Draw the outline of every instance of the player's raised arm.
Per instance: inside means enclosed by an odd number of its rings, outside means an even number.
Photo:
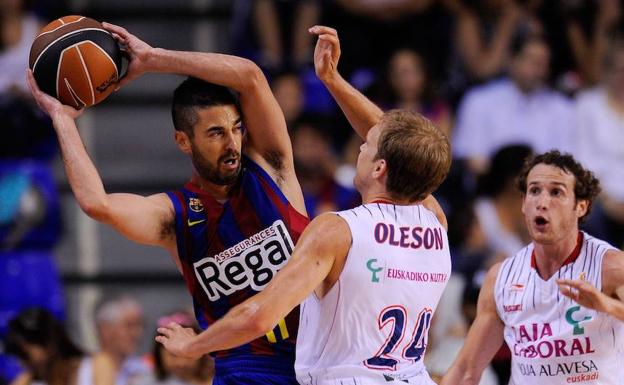
[[[71,187],[81,209],[91,217],[97,220],[111,225],[129,239],[145,244],[156,245],[172,250],[175,246],[175,239],[172,232],[163,231],[164,227],[174,219],[173,206],[164,194],[147,197],[131,194],[106,194],[102,181],[81,140],[74,120],[82,113],[69,106],[63,105],[56,99],[44,93],[38,88],[31,71],[27,71],[28,80],[33,96],[38,104],[52,119],[59,143],[62,155],[64,167]]]
[[[361,138],[365,138],[369,130],[381,119],[383,112],[380,108],[362,94],[345,80],[338,71],[337,67],[341,52],[337,30],[324,26],[313,26],[308,31],[318,37],[314,53],[314,61],[316,74],[324,84],[338,104],[352,126],[357,133]]]
[[[351,245],[351,234],[347,223],[337,215],[328,213],[315,218],[307,227],[300,238],[289,262],[262,291],[234,308],[198,336],[190,330],[175,324],[157,329],[160,334],[155,339],[164,345],[166,349],[176,355],[196,358],[210,352],[227,349],[244,344],[264,334],[271,329],[287,314],[323,283],[328,276],[332,277],[342,269],[342,265]]]
[[[146,72],[172,73],[187,75],[230,88],[238,92],[242,110],[244,123],[248,131],[248,143],[245,152],[263,166],[269,166],[277,172],[286,172],[294,177],[292,149],[283,114],[271,91],[268,83],[260,68],[250,60],[225,54],[194,52],[175,51],[151,47],[121,27],[106,23],[102,24],[121,43],[125,45],[130,56],[130,63],[126,79],[122,80],[120,86]]]
[[[500,263],[493,266],[488,273],[479,295],[476,318],[469,331],[463,347],[451,367],[442,380],[441,385],[477,385],[483,372],[503,343],[503,332],[504,326],[497,313],[494,295],[494,287],[501,264]]]

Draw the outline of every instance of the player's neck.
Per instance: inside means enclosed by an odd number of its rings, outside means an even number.
[[[534,241],[534,252],[537,266],[540,276],[545,279],[549,278],[559,270],[564,263],[573,253],[577,246],[579,235],[578,228],[576,231],[572,232],[562,240],[553,244],[542,244]]]
[[[225,202],[229,197],[229,193],[232,187],[231,185],[218,185],[210,182],[195,173],[192,178],[192,183],[196,185],[204,192],[209,194],[216,200],[221,203]]]
[[[406,205],[415,204],[418,202],[411,202],[407,200],[403,199],[398,199],[393,197],[386,193],[379,193],[375,194],[372,194],[362,197],[363,204],[376,203],[385,203],[399,205]]]

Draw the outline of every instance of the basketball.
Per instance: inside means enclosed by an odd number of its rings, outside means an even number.
[[[29,60],[29,66],[40,89],[44,92],[55,97],[62,103],[79,109],[91,106],[104,100],[114,89],[114,84],[119,80],[121,68],[121,54],[119,46],[110,33],[104,29],[100,22],[83,16],[66,16],[53,21],[44,27],[32,43]]]

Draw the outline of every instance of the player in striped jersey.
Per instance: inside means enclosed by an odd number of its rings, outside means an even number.
[[[225,349],[254,339],[301,302],[301,319],[297,343],[296,376],[301,384],[350,384],[363,385],[399,381],[412,384],[433,385],[423,364],[430,322],[450,273],[450,257],[444,217],[431,194],[445,178],[451,161],[449,140],[424,117],[409,111],[397,110],[384,113],[345,81],[336,71],[340,50],[336,31],[331,28],[316,26],[310,32],[319,36],[315,52],[316,72],[335,98],[354,128],[365,140],[358,157],[355,184],[362,197],[363,205],[351,210],[321,215],[311,222],[300,238],[292,258],[265,290],[240,305],[199,335],[176,324],[157,329],[162,334],[156,338],[175,354],[193,357],[211,351]]]
[[[183,74],[190,77],[175,90],[172,110],[177,146],[192,159],[194,170],[189,183],[179,190],[146,197],[130,194],[106,194],[101,180],[81,141],[74,120],[81,113],[40,92],[30,74],[30,84],[37,102],[52,117],[62,150],[66,172],[73,191],[82,209],[92,217],[112,226],[129,239],[145,244],[161,246],[170,252],[191,293],[199,323],[205,327],[221,317],[237,304],[263,289],[289,258],[295,243],[308,221],[301,190],[294,172],[292,149],[283,115],[261,70],[249,60],[228,55],[173,51],[151,47],[119,26],[103,24],[126,47],[130,57],[129,70],[119,87],[147,72]],[[278,320],[252,342],[216,352],[214,384],[296,384],[294,372],[295,342],[299,315],[296,309]]]
[[[579,224],[588,214],[593,200],[599,192],[599,183],[592,173],[584,169],[571,155],[550,151],[527,161],[518,181],[523,195],[523,211],[528,229],[533,241],[514,256],[492,267],[488,273],[480,294],[476,319],[470,329],[465,344],[451,368],[442,381],[443,385],[458,385],[477,384],[482,372],[504,340],[512,351],[511,385],[537,384],[553,385],[574,383],[612,385],[624,385],[624,371],[622,350],[624,339],[624,253],[605,242],[579,230]]]

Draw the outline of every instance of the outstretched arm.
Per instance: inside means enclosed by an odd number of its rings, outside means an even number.
[[[315,70],[318,77],[322,81],[338,104],[352,126],[359,136],[364,139],[369,130],[380,121],[383,111],[376,105],[346,81],[340,74],[337,69],[339,59],[341,52],[337,31],[333,28],[322,26],[315,26],[309,29],[310,33],[318,36],[317,42],[314,53]]]
[[[106,194],[102,181],[81,140],[74,120],[82,113],[69,106],[63,105],[56,99],[42,92],[38,87],[30,70],[27,75],[30,88],[34,98],[40,107],[51,117],[58,139],[62,155],[64,167],[71,187],[81,209],[92,218],[112,226],[129,239],[145,244],[162,246],[171,251],[175,251],[175,236],[173,232],[163,231],[169,223],[173,222],[174,216],[173,206],[165,194],[159,194],[148,197],[131,194]]]
[[[250,60],[235,56],[213,53],[175,51],[152,47],[121,27],[106,23],[102,24],[121,44],[125,45],[130,56],[130,63],[127,75],[121,82],[120,87],[147,72],[181,74],[201,79],[210,83],[221,85],[236,91],[239,95],[244,123],[248,131],[248,142],[244,151],[273,176],[291,202],[304,213],[303,199],[294,172],[294,164],[291,144],[283,114],[270,89],[268,82],[259,67]]]
[[[197,336],[191,329],[184,328],[174,323],[158,329],[157,341],[163,344],[165,348],[175,355],[196,358],[210,352],[236,347],[263,335],[270,330],[296,306],[315,290],[326,278],[335,266],[340,266],[346,257],[351,241],[350,231],[345,221],[334,214],[323,214],[312,221],[301,236],[291,258],[287,264],[274,278],[264,290],[230,310],[226,315]]]
[[[493,266],[488,273],[480,293],[477,308],[477,316],[468,333],[463,347],[447,373],[442,380],[441,385],[477,385],[483,372],[503,343],[503,336],[504,326],[497,313],[494,297],[494,286],[501,263]]]
[[[560,291],[563,295],[575,301],[581,306],[599,311],[610,315],[623,322],[624,320],[624,252],[618,251],[608,251],[604,257],[602,269],[602,291],[582,279],[561,279],[557,280]]]

